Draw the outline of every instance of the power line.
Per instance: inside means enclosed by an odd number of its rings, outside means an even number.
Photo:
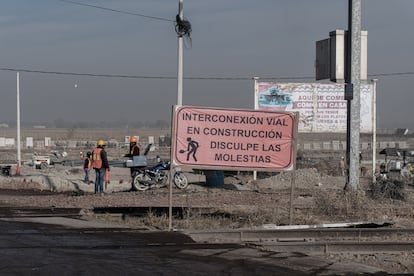
[[[414,75],[414,72],[396,72],[392,73],[383,73],[370,75],[368,75],[373,77],[386,76],[391,76],[408,75]]]
[[[116,78],[126,78],[147,79],[175,79],[175,77],[152,76],[148,76],[128,75],[106,74],[81,73],[71,72],[47,71],[41,70],[22,69],[10,68],[6,68],[2,67],[0,70],[3,71],[24,72],[31,73],[46,74],[65,75],[80,76],[95,77]]]
[[[150,19],[159,20],[164,21],[175,22],[175,21],[171,19],[153,16],[150,16],[142,14],[125,11],[114,9],[104,7],[95,5],[86,4],[84,3],[67,0],[57,0],[59,1],[76,5],[99,9],[109,11],[125,14],[142,17]]]
[[[133,75],[107,74],[83,73],[72,72],[52,71],[39,70],[25,69],[21,69],[4,67],[0,67],[0,71],[24,72],[29,73],[45,74],[66,75],[78,76],[93,77],[116,78],[142,79],[155,79],[174,80],[178,77],[175,76],[174,77],[168,76],[155,76]],[[250,80],[254,77],[184,77],[184,79],[193,80]],[[264,77],[261,79],[269,79],[267,80],[278,79],[280,80],[285,79],[311,79],[314,77]]]
[[[141,79],[155,79],[170,80],[174,80],[178,77],[166,76],[156,76],[134,75],[108,74],[84,73],[71,72],[53,71],[38,70],[26,69],[21,69],[6,67],[0,67],[0,71],[24,72],[28,73],[43,74],[80,76],[91,77],[116,78]],[[234,81],[241,80],[250,80],[254,78],[247,76],[233,77],[217,77],[213,76],[207,77],[197,76],[195,77],[184,77],[184,79],[191,80],[230,80]],[[315,76],[287,76],[283,77],[271,76],[269,77],[260,77],[261,80],[314,80]],[[394,72],[392,73],[384,73],[374,74],[368,75],[371,77],[376,77],[401,76],[414,75],[414,72]]]

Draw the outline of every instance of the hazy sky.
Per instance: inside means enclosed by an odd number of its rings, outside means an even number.
[[[177,86],[175,78],[177,74],[177,38],[173,22],[178,11],[178,0],[75,0],[81,3],[172,20],[170,21],[153,19],[73,4],[57,0],[0,0],[0,68],[61,72],[152,77],[156,79],[77,76],[20,72],[21,121],[53,122],[58,119],[69,121],[141,121],[171,120],[171,106],[177,101]],[[240,78],[265,77],[285,78],[280,82],[314,82],[315,42],[329,37],[329,32],[338,29],[347,29],[348,0],[184,0],[184,15],[192,24],[192,47],[184,49],[184,77],[193,78],[223,77]],[[368,31],[368,78],[378,78],[377,95],[377,120],[379,128],[414,127],[413,112],[414,48],[414,0],[362,0],[362,29]],[[184,79],[183,105],[238,108],[253,108],[253,80],[214,80]],[[1,91],[0,108],[0,122],[16,119],[16,72],[0,70]],[[311,77],[302,81],[288,78]],[[387,76],[376,76],[379,74],[391,74]]]

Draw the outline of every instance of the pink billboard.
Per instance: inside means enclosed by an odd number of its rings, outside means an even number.
[[[254,170],[263,171],[277,171],[292,170],[294,161],[294,136],[296,124],[295,114],[286,112],[226,109],[185,106],[175,107],[174,115],[173,142],[173,154],[172,159],[175,165],[184,165],[205,168]]]

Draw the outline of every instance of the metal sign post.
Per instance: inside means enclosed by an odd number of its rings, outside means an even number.
[[[296,176],[296,171],[297,165],[296,167],[297,147],[298,143],[297,142],[298,129],[299,113],[295,111],[295,118],[294,137],[294,152],[293,150],[294,160],[293,169],[291,173],[291,186],[290,201],[289,220],[289,225],[293,225],[294,209],[293,205],[294,197],[294,192]]]

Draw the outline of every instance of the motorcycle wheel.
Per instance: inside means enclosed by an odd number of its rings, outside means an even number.
[[[169,173],[168,171],[164,171],[166,172],[162,172],[162,173],[158,179],[158,183],[157,183],[159,187],[164,187],[168,185]]]
[[[181,172],[176,172],[174,175],[174,183],[178,189],[183,189],[187,188],[188,184],[188,180],[185,174]]]
[[[139,191],[144,191],[149,189],[149,185],[145,185],[145,183],[147,176],[143,173],[139,173],[134,176],[132,183],[133,188]]]

